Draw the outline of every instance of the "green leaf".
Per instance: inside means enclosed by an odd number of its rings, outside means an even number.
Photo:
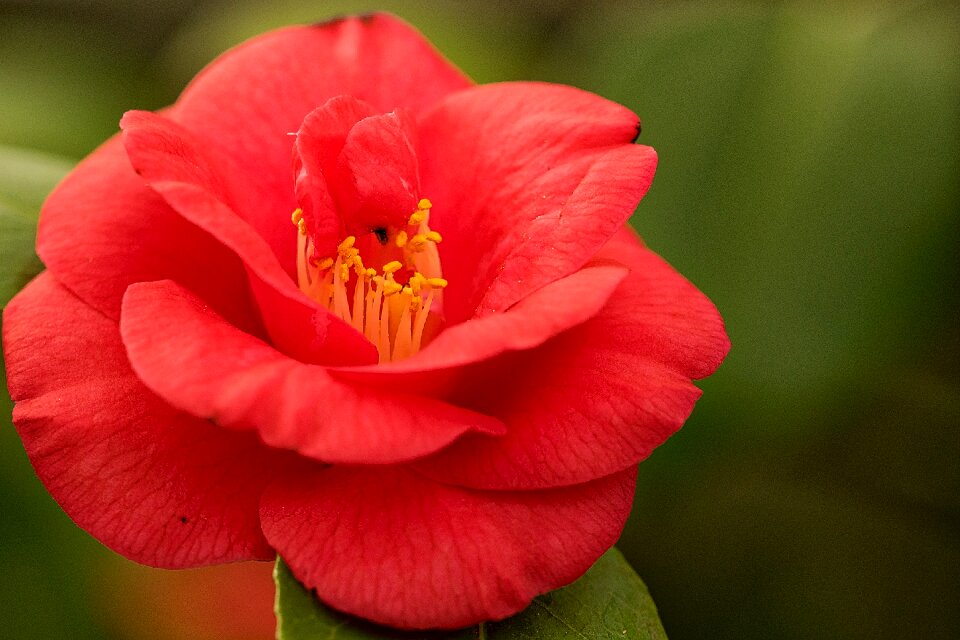
[[[0,306],[5,305],[8,300],[34,276],[44,268],[36,256],[34,248],[38,213],[42,203],[48,193],[71,168],[72,162],[57,157],[30,151],[0,146],[0,254],[3,258],[0,262]]]
[[[369,640],[378,639],[493,640],[574,639],[603,640],[607,639],[666,640],[666,636],[647,588],[617,549],[611,549],[579,580],[568,586],[537,598],[526,610],[509,619],[453,632],[408,633],[380,627],[335,611],[318,602],[294,577],[285,563],[278,558],[274,574],[277,590],[275,610],[278,622],[277,640]]]

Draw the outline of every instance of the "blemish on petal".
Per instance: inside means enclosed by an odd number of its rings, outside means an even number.
[[[377,12],[368,12],[359,14],[339,14],[323,20],[318,21],[310,25],[312,28],[328,28],[335,27],[348,20],[355,19],[363,24],[370,24],[377,16]]]

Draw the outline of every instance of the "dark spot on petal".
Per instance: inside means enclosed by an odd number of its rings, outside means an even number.
[[[632,142],[635,143],[637,142],[641,134],[642,130],[642,125],[640,120],[638,118],[636,125],[636,132]]]
[[[367,12],[369,13],[357,14],[345,14],[337,15],[322,21],[318,21],[310,26],[316,28],[326,28],[335,27],[347,20],[352,19],[356,19],[362,23],[367,24],[371,22],[376,18],[377,14],[376,12]]]
[[[337,25],[345,20],[350,16],[346,15],[338,15],[327,19],[313,23],[314,24],[309,25],[314,28],[325,28],[337,26]]]
[[[346,14],[339,14],[341,15],[336,15],[321,21],[316,22],[309,26],[316,28],[334,28],[353,16]]]
[[[381,245],[386,245],[389,238],[387,229],[384,227],[376,227],[371,230],[376,236]]]
[[[182,524],[187,524],[189,521],[188,517],[184,516],[180,516],[180,518],[179,519]]]

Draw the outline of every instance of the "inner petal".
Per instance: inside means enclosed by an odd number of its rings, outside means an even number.
[[[361,235],[372,229],[399,224],[417,207],[420,189],[419,168],[412,140],[414,135],[412,119],[404,111],[372,116],[359,120],[349,132],[337,159],[337,179],[328,182],[349,234]]]

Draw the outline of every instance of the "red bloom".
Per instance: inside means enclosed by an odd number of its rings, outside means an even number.
[[[129,112],[120,123],[124,133],[94,152],[51,195],[42,211],[37,248],[48,269],[9,304],[4,317],[4,341],[16,425],[41,480],[75,522],[119,553],[145,564],[175,568],[283,555],[299,579],[335,608],[403,628],[454,627],[512,615],[536,596],[579,577],[617,539],[630,507],[637,464],[682,424],[700,393],[690,382],[713,372],[729,348],[720,318],[710,301],[637,240],[625,223],[650,185],[657,160],[653,149],[633,143],[640,126],[630,110],[574,88],[529,82],[474,86],[405,24],[378,15],[268,33],[228,53],[199,75],[174,106],[160,114]]]

